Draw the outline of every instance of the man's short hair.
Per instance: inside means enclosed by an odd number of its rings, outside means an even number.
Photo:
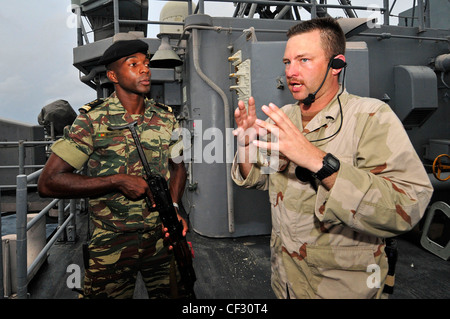
[[[317,30],[321,31],[320,32],[322,43],[323,48],[328,55],[330,59],[335,56],[339,54],[345,54],[345,48],[346,42],[344,33],[342,29],[336,19],[328,17],[324,18],[317,18],[305,21],[293,26],[289,29],[287,33],[287,37],[290,38],[298,34],[301,34]]]

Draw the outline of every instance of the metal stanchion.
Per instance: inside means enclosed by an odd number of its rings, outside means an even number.
[[[17,176],[16,206],[16,213],[17,221],[16,220],[17,237],[17,298],[22,299],[27,299],[27,286],[28,282],[27,277],[27,206],[28,201],[27,196],[27,176],[22,174]]]

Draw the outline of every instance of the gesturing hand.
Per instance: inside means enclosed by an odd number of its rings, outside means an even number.
[[[270,102],[269,106],[263,106],[262,109],[267,116],[273,120],[274,124],[257,119],[255,120],[255,124],[260,127],[260,130],[264,129],[277,137],[271,140],[266,142],[258,140],[252,140],[253,144],[264,149],[278,151],[283,154],[294,163],[316,173],[322,166],[322,159],[326,153],[321,150],[309,142],[295,125],[288,117],[285,113],[274,104]]]
[[[256,115],[255,102],[253,97],[250,97],[248,103],[248,114],[246,109],[245,104],[242,100],[238,102],[238,107],[235,111],[234,115],[237,126],[237,128],[233,133],[237,138],[238,146],[243,147],[247,146],[255,140],[257,135],[257,126],[255,126],[255,122],[257,118]]]
[[[235,120],[237,124],[237,129],[232,132],[237,137],[238,147],[238,160],[240,171],[243,177],[246,178],[256,160],[257,154],[257,149],[253,143],[257,138],[260,133],[259,131],[259,127],[255,124],[257,119],[256,115],[255,102],[254,98],[250,96],[248,103],[248,113],[245,107],[245,103],[242,101],[238,101],[238,107],[235,111]]]

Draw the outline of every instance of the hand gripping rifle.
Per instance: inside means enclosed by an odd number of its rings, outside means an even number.
[[[196,280],[196,276],[193,266],[191,249],[185,238],[182,234],[183,228],[182,222],[178,220],[177,216],[168,187],[167,182],[164,177],[157,173],[153,174],[147,160],[135,128],[137,121],[125,125],[107,128],[113,130],[120,130],[128,128],[131,132],[133,138],[141,161],[145,171],[146,177],[145,179],[153,196],[153,200],[146,196],[146,200],[149,208],[153,208],[158,211],[163,224],[167,228],[170,235],[169,240],[172,247],[181,277],[182,283],[186,291],[188,298],[196,299],[193,287]]]

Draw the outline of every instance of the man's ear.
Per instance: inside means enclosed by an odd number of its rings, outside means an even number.
[[[344,55],[340,54],[334,57],[334,59],[338,59],[344,62],[341,62],[344,68],[346,65],[346,59]],[[332,74],[335,75],[339,75],[339,74],[342,70],[342,68],[332,68]]]
[[[114,70],[107,70],[107,73],[106,74],[109,80],[114,83],[118,83],[117,76]]]

